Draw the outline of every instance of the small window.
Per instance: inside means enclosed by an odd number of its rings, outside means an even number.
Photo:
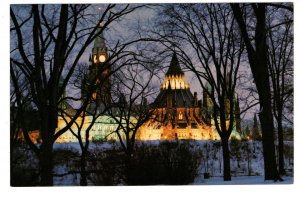
[[[97,95],[95,91],[93,94],[92,92],[92,99],[95,100],[96,100]]]
[[[179,118],[178,116],[179,120],[181,120],[183,119],[183,115],[182,112],[179,112]]]

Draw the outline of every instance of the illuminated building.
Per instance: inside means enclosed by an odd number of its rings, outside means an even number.
[[[137,133],[136,140],[178,140],[182,139],[195,140],[219,140],[220,138],[216,130],[212,115],[213,104],[207,93],[203,92],[203,100],[198,100],[197,91],[193,95],[190,89],[189,84],[186,82],[184,73],[179,64],[176,54],[175,52],[172,57],[170,65],[165,75],[165,80],[161,85],[160,92],[154,102],[150,104],[150,108],[154,109],[154,117],[142,126]],[[96,38],[90,57],[90,64],[88,72],[82,83],[82,88],[81,93],[83,99],[90,95],[92,102],[88,105],[87,112],[91,113],[96,108],[100,113],[103,109],[103,103],[111,105],[111,82],[109,74],[110,70],[110,65],[107,60],[109,56],[107,50],[103,36],[103,34]],[[105,114],[97,118],[89,134],[89,140],[119,140],[115,132],[118,125],[113,118]],[[57,142],[75,142],[77,140],[71,132],[68,131],[57,139]],[[89,126],[92,121],[92,116],[86,115],[82,130],[82,136],[85,135],[84,131]],[[240,123],[238,115],[235,119],[235,125],[231,136],[239,137],[237,130]],[[62,128],[66,125],[64,118],[60,115],[59,119],[58,130]],[[238,101],[235,105],[236,114],[239,114]],[[66,109],[72,113],[71,105],[67,105]],[[94,84],[96,88],[91,92],[89,88]],[[76,134],[77,129],[73,124],[72,129]],[[206,88],[209,92],[211,89],[207,83]],[[77,121],[79,125],[82,120],[81,116]]]
[[[92,52],[89,57],[89,61],[90,63],[88,71],[84,77],[82,81],[81,88],[81,96],[82,100],[90,99],[84,116],[80,116],[76,121],[77,125],[79,125],[83,122],[81,132],[81,136],[86,136],[85,135],[85,131],[93,121],[93,116],[94,112],[98,113],[102,113],[105,108],[111,105],[111,85],[110,72],[111,66],[108,60],[109,56],[105,42],[104,36],[100,26],[97,30],[97,33],[101,33],[95,39],[93,47]],[[99,116],[100,117],[95,118],[95,122],[89,132],[88,140],[93,140],[116,140],[118,135],[114,132],[118,125],[115,122],[113,118],[108,115],[104,113]],[[74,142],[78,141],[71,131],[72,131],[76,134],[78,131],[78,127],[74,123],[71,128],[66,132],[58,138],[56,142]],[[70,122],[70,118],[62,115],[58,118],[58,131],[66,126],[66,122]],[[68,110],[68,115],[72,117],[77,112],[66,102],[63,103],[66,104],[65,108],[63,109]],[[83,137],[83,141],[85,141],[84,137]]]
[[[152,106],[155,110],[154,117],[142,126],[137,137],[138,140],[175,140],[179,139],[200,140],[219,140],[220,138],[216,130],[214,122],[212,118],[212,110],[213,104],[211,100],[205,92],[203,94],[203,101],[198,99],[197,92],[192,93],[188,84],[185,80],[184,72],[182,71],[177,58],[176,53],[174,53],[168,70],[165,76],[165,80],[161,86],[160,92]],[[232,134],[239,138],[235,128]],[[210,90],[207,83],[207,89]]]
[[[82,82],[81,89],[81,97],[84,99],[91,97],[91,101],[86,110],[90,113],[95,110],[95,107],[100,108],[96,110],[100,113],[105,108],[104,103],[110,106],[111,102],[111,83],[110,72],[111,66],[108,60],[109,56],[105,42],[103,31],[102,32],[101,27],[97,28],[97,33],[101,33],[95,39],[91,55],[90,53],[89,60],[90,64],[88,72],[85,76]]]

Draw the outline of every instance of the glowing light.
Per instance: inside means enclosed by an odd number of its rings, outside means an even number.
[[[179,114],[179,120],[182,120],[183,119],[183,115],[181,111]]]
[[[105,55],[100,55],[99,57],[99,61],[102,63],[106,61],[106,59]]]
[[[92,95],[92,99],[95,100],[97,95],[95,91]]]
[[[97,56],[95,54],[93,59],[94,61],[94,63],[97,63]]]
[[[165,81],[162,86],[162,89],[168,89],[169,87],[169,83],[170,85],[172,90],[179,89],[187,89],[189,87],[186,83],[182,75],[175,75],[170,76],[166,76],[165,78]]]

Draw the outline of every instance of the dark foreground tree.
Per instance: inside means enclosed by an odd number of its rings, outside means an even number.
[[[268,62],[270,74],[271,81],[272,95],[273,103],[272,101],[273,112],[277,123],[278,141],[278,156],[279,174],[285,174],[284,163],[284,156],[283,152],[284,148],[283,126],[283,122],[286,122],[284,118],[284,112],[288,101],[293,99],[293,13],[289,10],[283,9],[279,7],[269,7],[269,13],[267,18],[268,28],[268,35],[267,39],[269,47],[268,50]],[[278,14],[284,17],[277,18]]]
[[[11,76],[20,71],[28,83],[27,90],[30,94],[32,106],[37,110],[40,120],[38,120],[40,135],[41,133],[41,146],[36,146],[30,138],[26,127],[22,126],[22,129],[25,140],[36,154],[40,163],[40,169],[41,185],[45,186],[49,186],[53,185],[53,177],[52,173],[53,167],[53,144],[58,137],[68,130],[88,104],[88,98],[81,106],[66,127],[56,132],[59,101],[73,73],[75,68],[86,49],[93,41],[99,35],[113,22],[120,19],[121,17],[134,11],[138,7],[131,5],[101,5],[101,12],[97,14],[98,7],[83,4],[79,5],[36,5],[12,5],[10,9],[11,21]],[[12,80],[13,86],[16,93],[17,106],[22,106],[23,100],[20,85],[17,80]],[[59,81],[64,72],[65,78],[61,86],[59,86]],[[118,43],[115,48],[121,50],[125,48]],[[99,25],[104,22],[101,31],[97,31]],[[20,114],[23,119],[26,117],[23,110]]]
[[[80,117],[74,122],[75,128],[70,127],[69,131],[73,134],[78,141],[81,150],[80,159],[80,185],[83,186],[87,186],[87,181],[88,173],[86,168],[87,164],[88,148],[89,148],[90,140],[90,131],[92,128],[98,117],[103,114],[104,110],[100,113],[99,114],[97,103],[96,106],[93,110],[94,111],[86,112],[88,111],[83,111]],[[61,111],[62,115],[61,116],[64,120],[67,125],[71,118],[72,120],[72,116],[66,112],[65,111]]]
[[[260,108],[259,116],[261,124],[262,132],[264,162],[265,180],[280,180],[279,174],[277,168],[274,140],[274,127],[272,110],[271,99],[271,91],[269,79],[268,60],[267,32],[266,15],[266,4],[254,4],[231,4],[231,7],[238,25],[246,47],[250,66],[259,96]],[[247,24],[254,24],[255,31],[253,33]],[[251,39],[251,34],[254,34],[254,40]],[[253,19],[255,21],[249,21]]]

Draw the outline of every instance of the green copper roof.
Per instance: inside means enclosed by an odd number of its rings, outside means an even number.
[[[212,91],[212,87],[209,82],[206,82],[205,87],[206,90],[207,88],[207,91],[211,92]]]
[[[103,52],[106,51],[106,46],[104,36],[103,30],[95,39],[93,49],[93,54],[95,54],[99,52]],[[96,34],[97,34],[101,31],[101,27],[98,27]]]

